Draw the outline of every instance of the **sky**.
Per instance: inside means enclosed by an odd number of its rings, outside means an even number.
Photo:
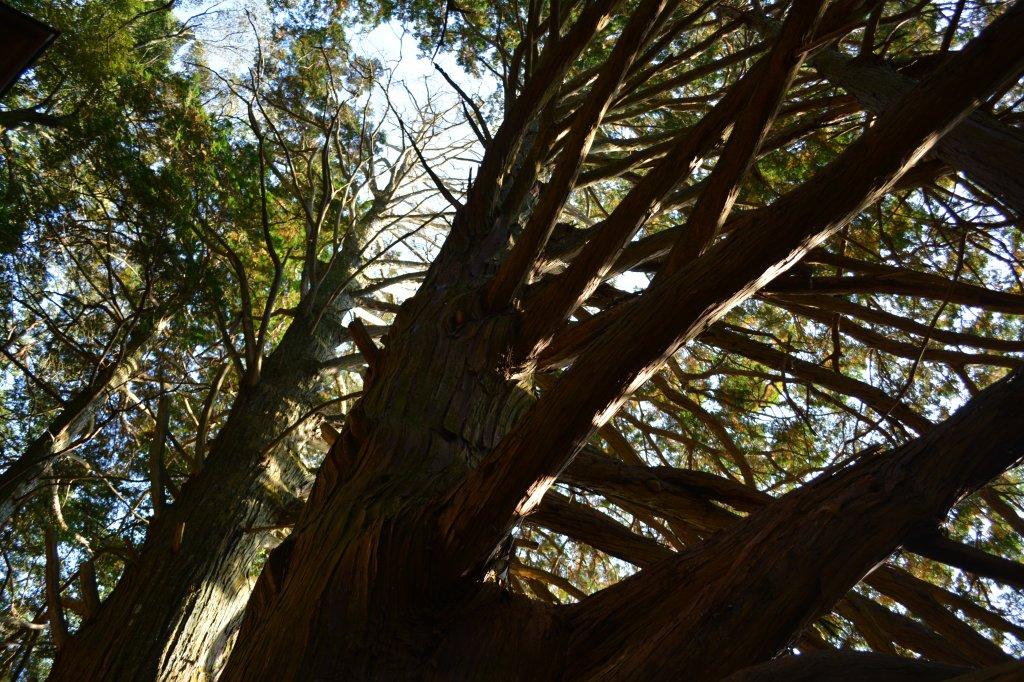
[[[475,98],[485,100],[497,91],[497,83],[490,74],[475,76],[464,71],[451,54],[443,52],[433,57],[422,53],[415,38],[396,21],[389,21],[375,27],[355,24],[349,28],[348,38],[357,53],[378,59],[393,71],[395,82],[407,85],[415,96],[424,97],[429,93],[448,93],[454,98],[453,90],[434,69],[434,61],[457,81],[462,89]],[[257,18],[257,24],[269,25],[271,19],[267,7],[258,0],[199,0],[175,7],[177,18],[193,27],[197,38],[205,44],[207,62],[215,70],[242,75],[254,61],[256,45],[244,15],[246,9]]]

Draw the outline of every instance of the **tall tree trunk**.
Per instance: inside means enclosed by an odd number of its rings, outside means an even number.
[[[496,371],[514,329],[510,315],[480,316],[475,289],[485,280],[465,266],[468,259],[448,242],[412,304],[407,305],[385,339],[380,373],[375,373],[324,464],[291,537],[273,552],[250,604],[232,660],[237,666],[222,679],[313,679],[343,674],[353,679],[446,676],[456,664],[458,646],[446,654],[454,658],[425,671],[424,664],[436,649],[439,629],[448,617],[461,638],[486,628],[505,644],[509,665],[517,649],[506,640],[513,631],[541,642],[551,617],[538,606],[509,601],[493,589],[451,590],[443,557],[437,555],[436,517],[439,497],[489,454],[534,399],[530,390],[505,372]],[[270,631],[279,640],[275,648],[292,654],[264,656],[259,644]],[[458,609],[433,613],[439,588]],[[492,649],[483,658],[468,657],[457,666],[491,666]],[[325,538],[339,539],[329,552],[322,545]],[[478,675],[494,667],[475,668]]]
[[[137,560],[127,566],[124,574],[93,620],[84,624],[57,658],[50,679],[180,680],[214,676],[222,663],[255,578],[252,572],[268,541],[267,529],[291,519],[312,477],[286,447],[277,447],[280,434],[310,409],[318,393],[323,368],[347,334],[340,321],[352,303],[343,294],[315,328],[310,315],[296,317],[275,351],[266,359],[256,386],[242,386],[201,470],[183,485],[180,497],[152,522]]]

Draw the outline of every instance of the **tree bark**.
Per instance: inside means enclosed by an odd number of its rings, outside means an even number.
[[[513,329],[508,315],[482,317],[469,287],[483,283],[465,264],[471,261],[447,243],[413,302],[408,303],[384,340],[382,372],[373,378],[323,465],[290,538],[272,553],[248,607],[237,644],[222,679],[306,679],[344,674],[354,679],[404,679],[414,677],[472,679],[472,673],[512,666],[523,650],[504,640],[522,626],[525,639],[541,642],[557,624],[542,606],[499,595],[474,583],[460,588],[447,581],[445,560],[439,553],[434,521],[439,499],[491,450],[533,400],[531,393],[503,372],[495,371]],[[547,679],[547,661],[525,657],[519,664]],[[476,637],[486,637],[494,646],[471,653],[463,645]],[[275,640],[274,648],[284,653],[267,655],[265,636]],[[325,551],[324,538],[338,538]]]

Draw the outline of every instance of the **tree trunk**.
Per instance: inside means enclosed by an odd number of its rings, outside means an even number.
[[[515,640],[529,639],[539,646],[558,623],[546,608],[479,584],[455,585],[450,579],[451,566],[438,552],[437,515],[441,498],[490,452],[534,400],[528,387],[499,368],[513,328],[510,315],[481,316],[474,286],[485,280],[464,263],[470,260],[448,242],[413,302],[407,303],[385,340],[380,374],[373,376],[360,403],[349,414],[347,426],[327,457],[291,537],[272,553],[248,608],[231,663],[221,679],[320,679],[344,674],[349,679],[486,678],[503,665],[533,670],[541,680],[550,675],[547,658],[527,659]],[[274,649],[291,654],[266,656],[262,643],[268,634],[278,641]],[[492,645],[473,652],[465,646],[484,636]],[[331,551],[324,551],[324,539],[331,538]]]
[[[380,351],[366,337],[359,341],[370,366],[363,393],[323,465],[289,539],[270,554],[250,599],[222,679],[674,679],[684,670],[697,679],[718,679],[775,656],[905,540],[935,526],[957,500],[1016,462],[1024,450],[1024,378],[1018,373],[985,391],[948,421],[903,447],[831,473],[743,519],[685,554],[673,555],[621,533],[606,536],[605,547],[626,556],[643,553],[644,571],[571,607],[548,607],[504,592],[484,579],[511,565],[509,534],[518,523],[540,521],[552,508],[568,533],[603,520],[546,493],[590,437],[660,364],[878,200],[984,97],[1024,69],[1024,57],[1006,39],[1024,26],[1019,4],[925,83],[916,87],[829,166],[705,252],[703,243],[635,300],[615,309],[602,334],[537,398],[533,384],[538,355],[607,274],[624,247],[680,179],[653,172],[655,183],[623,201],[562,275],[524,293],[565,196],[537,204],[547,211],[513,247],[514,265],[500,269],[522,200],[534,178],[512,178],[531,121],[554,96],[558,79],[612,14],[614,1],[588,3],[571,29],[552,46],[507,113],[443,247],[416,296],[402,307]],[[302,481],[302,473],[283,456],[268,456],[268,444],[296,415],[322,364],[315,335],[300,324],[291,328],[254,388],[243,390],[203,469],[152,527],[145,549],[96,616],[68,644],[54,667],[54,678],[179,679],[217,673],[249,587],[248,572],[261,546],[251,526],[273,522],[284,495]],[[735,90],[705,131],[716,137],[741,115],[743,90]],[[709,140],[681,139],[665,163],[688,167]],[[797,0],[790,13],[801,37],[821,9],[811,0]],[[718,198],[707,210],[718,217],[742,172],[721,177]],[[765,121],[748,119],[742,148],[756,148]],[[585,149],[589,120],[579,115],[568,138]],[[576,171],[569,165],[556,177],[566,193]],[[778,72],[766,81],[783,90],[789,78]],[[642,3],[656,22],[661,2]],[[887,397],[843,384],[880,403]],[[759,96],[761,117],[773,108]]]
[[[774,654],[904,540],[944,515],[955,501],[1024,456],[1024,423],[1015,407],[1024,396],[1024,378],[1017,374],[988,390],[931,433],[894,452],[876,456],[789,495],[689,553],[658,561],[665,548],[651,548],[649,570],[574,607],[551,609],[478,583],[441,586],[446,569],[429,533],[436,497],[429,493],[447,479],[440,460],[459,470],[458,458],[471,457],[471,443],[453,438],[395,456],[420,429],[434,430],[423,421],[395,436],[369,415],[360,414],[336,445],[293,539],[274,551],[248,610],[239,643],[222,679],[312,679],[344,673],[352,679],[477,679],[485,673],[489,679],[673,678],[680,669],[703,671],[700,679],[714,679]],[[722,481],[684,475],[686,485],[712,490],[742,507],[761,503],[744,501],[742,486],[719,491]],[[423,391],[406,403],[417,409],[436,402],[435,416],[443,420],[454,403]],[[666,605],[645,598],[640,583],[662,596],[666,585],[686,585],[686,596]],[[523,405],[505,385],[502,413],[511,418]],[[651,623],[674,624],[658,639],[630,629]],[[582,662],[600,660],[602,649],[622,651],[624,658],[590,669]],[[863,674],[895,666],[913,680],[914,669],[872,659]],[[347,538],[337,552],[323,552],[324,537]],[[666,647],[688,657],[666,668]],[[727,637],[735,651],[727,657],[713,645]],[[344,489],[325,499],[321,486],[326,481]],[[266,631],[274,631],[273,656],[264,652]],[[395,394],[379,389],[370,392],[388,402]],[[426,460],[438,463],[428,475],[419,470]],[[562,509],[551,509],[559,520],[572,522]],[[377,427],[358,438],[352,431],[370,426]],[[920,671],[955,669],[923,664]],[[781,571],[775,579],[751,574]],[[739,586],[748,586],[751,595],[739,595]],[[602,548],[615,554],[616,540]],[[738,641],[735,632],[748,632],[747,640]],[[395,474],[399,462],[409,478]]]
[[[82,626],[56,660],[50,679],[180,680],[215,676],[227,652],[256,575],[252,573],[268,543],[268,528],[278,526],[293,514],[311,477],[286,447],[275,447],[282,432],[310,409],[317,395],[323,366],[347,334],[339,322],[350,304],[343,298],[313,332],[306,316],[293,321],[277,349],[265,361],[258,385],[241,388],[201,470],[183,485],[181,497],[153,519],[137,561],[131,563],[95,618]]]

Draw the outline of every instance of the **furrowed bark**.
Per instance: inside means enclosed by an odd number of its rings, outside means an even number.
[[[201,468],[206,455],[206,446],[210,422],[217,396],[231,366],[229,362],[225,361],[218,367],[210,384],[210,388],[204,403],[197,427],[197,434],[191,462],[192,472],[196,473]]]
[[[670,513],[678,506],[681,513],[688,514],[695,510],[702,515],[709,509],[715,509],[713,525],[706,526],[710,530],[717,530],[735,519],[735,515],[707,502],[711,501],[723,503],[738,510],[748,512],[758,510],[773,498],[769,495],[730,479],[699,471],[686,470],[663,466],[651,467],[641,464],[630,464],[616,461],[603,454],[593,452],[586,447],[566,468],[559,480],[615,495],[621,494],[636,502],[653,504],[652,508],[660,513]]]
[[[162,385],[161,394],[158,400],[154,431],[148,451],[150,480],[150,497],[154,517],[161,515],[167,505],[164,485],[164,457],[169,417],[169,407],[170,399],[166,392],[166,385]]]
[[[658,212],[666,195],[691,173],[697,161],[728,131],[752,80],[749,74],[731,87],[729,91],[699,123],[670,141],[667,153],[650,172],[645,182],[638,184],[622,199],[608,218],[590,229],[587,241],[563,272],[541,283],[537,290],[525,303],[525,313],[516,355],[519,360],[526,360],[547,344],[551,335],[603,280],[621,249],[651,217]]]
[[[836,605],[834,611],[851,622],[874,647],[880,644],[879,637],[884,642],[891,642],[888,649],[879,647],[878,651],[895,653],[894,645],[930,660],[957,665],[970,665],[970,660],[954,645],[925,624],[901,613],[896,612],[858,593],[849,593]]]
[[[59,652],[65,647],[68,637],[68,628],[64,611],[60,596],[60,565],[55,534],[52,527],[46,526],[44,538],[45,548],[45,576],[47,608],[51,637],[56,648]]]
[[[945,363],[957,369],[970,364],[1014,368],[1024,363],[1020,358],[1002,353],[1020,350],[1020,342],[979,336],[936,328],[879,310],[870,309],[834,296],[778,294],[770,293],[772,282],[755,297],[800,316],[827,326],[834,326],[837,313],[850,313],[840,319],[838,331],[874,349],[899,357]],[[835,374],[828,376],[827,370],[751,340],[720,323],[714,323],[698,338],[704,342],[741,355],[864,401],[881,414],[896,416],[920,434],[927,425],[909,412],[906,407],[885,396],[875,387]],[[566,365],[616,321],[627,308],[623,303],[633,300],[638,296],[608,288],[615,294],[598,301],[596,295],[588,302],[605,308],[602,312],[568,327],[557,336],[538,358],[539,368],[549,369]],[[892,327],[950,345],[969,345],[1003,352],[995,353],[978,353],[926,346],[922,349],[920,340],[902,341],[848,319],[853,317]],[[892,407],[879,410],[877,406],[887,403]]]
[[[238,641],[222,680],[282,677],[296,679],[343,674],[352,677],[474,679],[460,663],[448,662],[443,672],[423,663],[439,652],[465,647],[465,604],[480,595],[478,583],[457,587],[445,576],[446,560],[439,552],[434,527],[438,497],[492,448],[534,398],[519,383],[492,369],[500,361],[512,328],[507,316],[487,318],[474,311],[464,278],[471,265],[452,251],[442,252],[416,297],[405,306],[384,342],[382,368],[349,416],[347,424],[317,476],[317,481],[288,541],[272,553],[247,610]],[[518,664],[543,679],[555,674],[532,657]],[[474,635],[491,642],[483,630]],[[458,623],[457,633],[446,624]]]
[[[610,555],[642,567],[665,557],[671,550],[652,539],[631,532],[598,511],[586,506],[572,503],[564,496],[550,491],[535,512],[528,517],[527,522],[578,539],[582,539],[590,545]]]
[[[1000,493],[991,488],[987,488],[979,493],[985,503],[1015,530],[1019,535],[1024,535],[1024,521],[1009,503],[1004,499]]]
[[[952,595],[891,566],[879,566],[866,577],[867,584],[903,604],[914,614],[923,618],[928,627],[889,610],[856,593],[847,594],[835,609],[837,613],[851,620],[875,651],[895,653],[890,641],[935,660],[983,666],[1005,661],[1008,657],[999,648],[951,613],[943,605],[939,595]],[[673,554],[669,548],[631,531],[607,516],[592,510],[586,513],[564,508],[564,497],[550,502],[550,491],[535,512],[526,521],[563,534],[642,568]],[[663,516],[687,522],[692,519],[694,492],[666,486],[653,469],[616,465],[612,462],[589,464],[579,468],[574,461],[565,480],[599,492],[613,499],[638,499]],[[710,527],[715,530],[733,525],[739,518],[720,510],[722,516],[712,519]],[[617,468],[632,472],[645,484],[639,487],[628,485],[629,477],[606,475]],[[1006,631],[1007,623],[999,623],[998,628]],[[997,614],[985,613],[989,620]],[[772,499],[764,494],[765,502]]]
[[[667,254],[682,233],[682,226],[675,226],[655,233],[632,243],[622,250],[609,272],[611,276],[635,269],[643,271],[650,270]],[[946,172],[946,167],[933,161],[922,161],[902,176],[893,187],[893,191],[916,189],[932,182]],[[757,210],[736,215],[723,228],[724,232],[740,231],[754,224],[760,218]],[[698,185],[692,185],[680,191],[680,193],[691,193]]]
[[[977,575],[989,578],[1018,589],[1024,589],[1024,564],[997,556],[951,539],[937,531],[921,535],[907,544],[907,548],[914,553]]]
[[[86,622],[94,617],[100,606],[100,600],[96,578],[94,562],[90,559],[82,563],[79,567],[79,587],[82,598],[82,619]]]
[[[1011,658],[997,646],[949,611],[926,590],[921,588],[917,581],[890,566],[882,565],[870,573],[865,580],[867,584],[899,602],[930,625],[937,633],[951,643],[964,660],[972,665],[980,666],[995,665],[1006,661]]]
[[[458,241],[475,233],[482,225],[492,225],[492,212],[496,206],[495,198],[501,195],[496,189],[513,162],[528,125],[556,94],[557,87],[574,60],[580,55],[594,37],[607,23],[619,0],[598,0],[587,6],[567,33],[544,53],[535,73],[526,80],[523,90],[515,100],[489,146],[488,152],[477,173],[477,180],[467,195],[465,210],[460,212],[462,219],[454,225],[453,232]]]
[[[834,612],[849,621],[859,633],[872,651],[884,654],[896,655],[897,651],[894,642],[895,638],[891,630],[884,629],[878,619],[870,614],[864,613],[850,597],[852,595],[848,595],[837,603]]]
[[[720,502],[740,510],[757,511],[772,502],[772,497],[727,479],[698,472],[684,471],[672,468],[622,464],[586,448],[570,465],[559,480],[572,486],[603,495],[613,501],[623,500],[639,505],[664,518],[696,527],[708,535],[733,525],[742,518],[712,502]],[[885,564],[869,574],[866,583],[901,603],[938,630],[951,630],[950,640],[962,640],[952,645],[952,650],[962,652],[954,656],[947,655],[948,648],[919,649],[899,639],[900,626],[883,628],[885,636],[924,655],[946,660],[984,665],[998,662],[1003,654],[992,644],[937,605],[944,604],[961,610],[996,630],[1019,634],[1021,629],[996,614],[894,567]],[[592,545],[639,566],[649,565],[652,557],[644,540],[621,526],[609,528],[613,520],[593,515],[586,522],[557,527],[545,523],[550,513],[527,519]],[[951,540],[944,541],[946,553],[942,558],[928,551],[926,538],[931,532],[917,534],[902,543],[905,550],[1000,581],[1002,574],[989,568],[994,564],[1017,576],[1020,565]],[[890,639],[870,639],[871,633],[861,625],[871,625],[871,614],[862,614],[863,609],[882,608],[869,601],[847,594],[847,608],[837,607],[837,613],[851,619],[876,651],[886,651]],[[969,565],[961,565],[947,560],[965,553],[985,559]],[[612,546],[623,549],[618,553],[595,543],[595,538],[618,538]],[[549,503],[546,495],[540,510]],[[1002,581],[1013,586],[1014,579]],[[895,615],[885,617],[894,623]],[[663,557],[669,549],[661,547]]]

